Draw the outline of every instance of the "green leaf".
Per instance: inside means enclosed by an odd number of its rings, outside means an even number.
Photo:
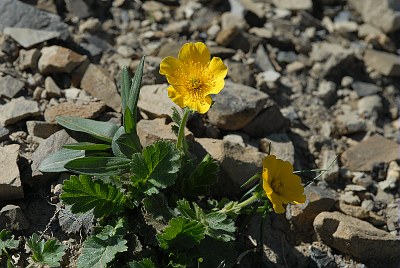
[[[91,210],[84,213],[72,213],[71,206],[67,205],[65,208],[61,208],[58,215],[59,224],[61,228],[64,232],[68,234],[81,232],[87,235],[92,231],[93,227],[93,222],[94,218],[93,211]]]
[[[179,152],[175,147],[173,143],[169,141],[158,141],[144,148],[142,154],[137,153],[132,156],[131,171],[133,173],[132,180],[133,182],[138,181],[148,181],[156,187],[161,188],[165,188],[174,184],[180,165],[180,156]]]
[[[127,106],[126,109],[124,113],[124,124],[125,133],[131,133],[136,130],[134,129],[136,125],[135,120],[131,111]]]
[[[135,133],[137,132],[135,132],[128,134],[125,133],[124,127],[121,126],[114,136],[112,142],[112,147],[114,155],[119,156],[117,157],[131,158],[133,154],[141,151],[141,145],[139,139],[139,138]]]
[[[165,196],[161,193],[158,194],[149,196],[143,199],[144,217],[146,223],[154,227],[158,231],[162,231],[165,227],[170,219],[174,217],[175,215],[174,211],[168,206]]]
[[[179,112],[176,107],[172,107],[172,115],[171,117],[173,121],[175,124],[172,125],[172,130],[176,136],[178,136],[179,128],[179,127],[181,123],[182,118],[180,113]]]
[[[130,89],[128,101],[126,105],[130,110],[133,114],[133,119],[136,119],[136,116],[137,104],[139,96],[141,85],[143,73],[145,58],[145,56],[143,56],[137,68],[133,79],[132,80],[131,89]]]
[[[55,239],[50,239],[46,241],[40,239],[40,237],[35,233],[27,240],[27,244],[30,249],[32,253],[31,259],[37,264],[45,266],[46,265],[53,267],[60,267],[60,262],[64,254],[65,247],[61,244]]]
[[[128,264],[127,268],[156,268],[155,264],[153,263],[151,259],[147,258],[145,258],[140,261],[135,261],[128,263]]]
[[[213,159],[210,155],[206,155],[193,172],[184,182],[184,189],[185,193],[191,195],[191,196],[206,195],[209,193],[209,189],[211,185],[215,184],[218,180],[218,176],[219,168],[217,161]]]
[[[84,174],[96,176],[96,175],[103,176],[120,175],[125,173],[129,171],[130,160],[125,158],[113,157],[83,157],[85,158],[80,158],[70,161],[64,166],[67,170],[75,172],[79,174]]]
[[[121,93],[122,109],[124,113],[126,106],[126,104],[129,98],[129,94],[131,87],[131,78],[128,67],[124,66],[126,67],[123,67],[121,75],[121,89],[120,91]]]
[[[2,251],[9,249],[15,249],[18,247],[19,243],[19,241],[14,239],[14,235],[9,231],[4,229],[0,231],[0,257],[2,253]]]
[[[88,142],[81,142],[77,143],[67,144],[63,145],[63,148],[65,148],[73,150],[84,150],[91,151],[89,150],[98,151],[102,151],[111,148],[111,146],[107,144],[100,144]]]
[[[94,216],[98,218],[104,216],[117,213],[123,209],[126,200],[124,195],[119,189],[112,185],[106,184],[99,180],[93,181],[91,177],[86,175],[80,175],[79,177],[72,175],[69,180],[65,180],[61,197],[62,201],[66,204],[71,205],[71,211],[74,213],[87,212],[94,208],[93,212]]]
[[[126,246],[127,242],[122,235],[116,234],[116,231],[110,231],[110,229],[115,229],[111,226],[106,226],[103,231],[95,236],[91,236],[85,241],[83,246],[82,253],[78,259],[78,268],[104,268],[108,267],[108,263],[112,261],[117,253],[127,251],[128,247]]]
[[[236,261],[237,253],[234,249],[232,243],[228,243],[216,240],[209,237],[207,237],[201,241],[199,246],[192,250],[192,256],[196,256],[198,258],[202,258],[203,261],[199,263],[199,268],[222,267],[233,267]]]
[[[111,143],[113,137],[115,133],[118,129],[118,126],[107,122],[96,121],[94,120],[81,118],[77,117],[61,116],[57,116],[56,119],[57,123],[71,130],[82,132],[89,134],[98,139]]]
[[[177,217],[170,220],[168,226],[163,233],[157,235],[158,240],[161,248],[166,249],[171,249],[184,250],[189,249],[200,243],[201,240],[204,239],[205,234],[205,230],[203,225],[199,222],[195,220],[191,220],[183,217]]]
[[[42,172],[64,172],[68,171],[64,166],[64,165],[72,160],[86,156],[85,155],[85,151],[81,151],[68,149],[61,149],[61,150],[51,154],[40,163],[39,170]]]

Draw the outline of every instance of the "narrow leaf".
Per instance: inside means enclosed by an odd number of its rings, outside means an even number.
[[[121,75],[121,88],[120,93],[121,91],[122,108],[123,112],[125,111],[127,100],[128,102],[129,96],[129,92],[131,88],[131,77],[129,73],[128,67],[124,66],[126,67],[123,67]]]
[[[125,133],[132,133],[132,132],[137,130],[134,129],[136,124],[135,122],[137,121],[133,118],[133,115],[129,107],[126,107],[126,111],[125,109],[123,120],[124,118],[124,125]]]
[[[96,121],[94,120],[81,118],[77,117],[61,116],[57,116],[56,119],[57,123],[68,129],[72,130],[86,133],[91,135],[101,140],[111,143],[113,137],[115,133],[118,129],[118,126],[107,122]]]
[[[112,143],[112,147],[114,155],[119,156],[117,157],[131,158],[133,154],[141,151],[141,145],[139,139],[139,137],[135,134],[136,132],[131,133],[129,134],[125,133],[124,127],[120,127],[120,128],[116,133],[113,138]]]
[[[126,106],[129,107],[130,111],[132,112],[134,116],[133,118],[135,119],[136,112],[140,89],[142,80],[144,65],[145,60],[145,56],[143,56],[137,68],[133,79],[132,80],[131,88],[129,94],[129,98]]]
[[[81,158],[75,159],[67,163],[65,167],[67,170],[75,172],[79,174],[84,174],[96,176],[96,175],[103,176],[120,175],[125,173],[129,171],[130,160],[125,158],[113,157],[85,157]]]
[[[78,143],[66,144],[62,147],[65,148],[73,150],[84,150],[91,151],[89,150],[96,151],[102,151],[111,148],[111,146],[107,144],[100,144],[88,142],[80,142]]]
[[[67,149],[61,149],[61,150],[49,155],[49,156],[42,161],[38,169],[42,172],[63,172],[68,171],[64,166],[64,165],[72,160],[86,156],[85,155],[85,151],[81,150],[82,151]]]

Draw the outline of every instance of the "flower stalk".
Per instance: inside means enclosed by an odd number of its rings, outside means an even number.
[[[177,141],[176,146],[177,149],[182,150],[182,148],[185,152],[186,153],[187,148],[184,148],[183,143],[185,136],[185,130],[186,124],[190,114],[190,109],[185,108],[184,111],[181,122],[179,126]]]

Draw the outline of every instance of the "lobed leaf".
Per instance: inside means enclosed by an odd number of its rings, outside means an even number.
[[[127,268],[156,268],[155,264],[153,263],[151,259],[147,258],[145,258],[140,261],[135,261],[128,263],[128,264]]]
[[[59,224],[61,228],[64,232],[68,234],[73,233],[78,233],[83,230],[83,232],[87,234],[90,233],[93,228],[93,223],[94,217],[93,212],[94,211],[90,210],[84,213],[72,213],[71,206],[66,206],[66,208],[61,208],[58,216]]]
[[[174,211],[168,206],[167,201],[165,197],[162,193],[155,195],[151,195],[143,199],[144,218],[146,223],[154,227],[157,231],[161,231],[171,218],[173,218],[175,215]]]
[[[3,253],[1,252],[7,249],[15,249],[18,247],[19,243],[19,241],[14,239],[14,235],[9,231],[4,229],[0,231],[0,255]]]
[[[40,237],[35,233],[27,240],[27,244],[30,249],[32,254],[31,259],[37,264],[44,266],[56,267],[60,267],[60,262],[64,254],[65,246],[61,244],[55,239],[50,239],[46,241],[40,239]]]
[[[95,175],[103,176],[120,175],[125,173],[129,171],[130,164],[130,160],[125,158],[115,157],[97,157],[93,156],[89,157],[78,158],[70,161],[66,164],[64,166],[67,170],[75,172],[79,174],[83,174],[97,176]]]

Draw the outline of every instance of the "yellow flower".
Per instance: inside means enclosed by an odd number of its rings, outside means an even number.
[[[201,42],[195,43],[187,43],[183,45],[179,53],[178,58],[171,57],[167,57],[163,59],[160,65],[160,74],[165,75],[170,85],[168,88],[168,95],[176,104],[182,108],[187,107],[202,114],[208,111],[212,102],[211,94],[217,94],[224,88],[224,79],[227,74],[227,68],[219,57],[213,57],[210,62],[210,53],[205,44]]]
[[[301,178],[293,173],[293,167],[290,162],[278,159],[273,155],[269,155],[263,159],[263,170],[262,174],[263,184],[263,188],[268,198],[271,202],[276,213],[281,213],[286,212],[282,204],[287,204],[292,202],[297,203],[303,203],[306,201],[306,197],[304,194],[304,188],[301,184]]]

